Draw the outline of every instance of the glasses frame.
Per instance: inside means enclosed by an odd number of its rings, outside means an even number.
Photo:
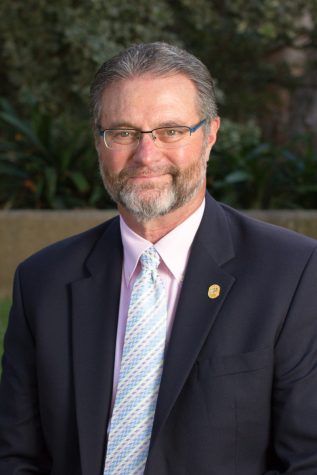
[[[145,131],[137,129],[129,128],[116,128],[104,129],[98,128],[98,132],[101,137],[102,135],[106,148],[111,150],[115,150],[109,146],[106,141],[106,131],[113,131],[128,130],[135,131],[139,133],[138,140],[133,144],[128,145],[118,144],[119,148],[124,148],[133,145],[133,148],[137,148],[140,142],[141,134],[151,134],[152,139],[155,145],[156,143],[156,136],[152,133],[157,130],[166,129],[171,129],[179,127],[183,127],[189,129],[190,136],[200,128],[206,123],[206,117],[197,124],[192,127],[180,125],[178,125],[167,127],[158,127],[151,130],[147,130]]]

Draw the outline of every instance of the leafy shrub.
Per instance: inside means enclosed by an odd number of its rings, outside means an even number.
[[[209,164],[207,177],[209,189],[216,198],[238,208],[283,208],[287,209],[304,208],[317,208],[317,152],[314,146],[314,138],[310,134],[298,136],[286,146],[280,146],[269,143],[262,142],[259,128],[252,123],[244,125],[238,125],[229,121],[223,121],[219,139],[215,147]]]
[[[0,5],[0,30],[2,69],[0,76],[10,100],[27,105],[30,94],[45,111],[55,116],[61,113],[74,117],[85,116],[87,109],[89,87],[95,71],[106,59],[115,54],[125,46],[134,42],[162,40],[178,41],[173,28],[173,9],[166,0],[157,0],[153,3],[143,0],[137,2],[110,0],[83,0],[79,2],[71,2],[67,0],[58,0],[51,2],[32,0],[26,2],[22,0],[1,0]]]
[[[0,148],[0,204],[6,208],[40,208],[55,209],[97,206],[100,200],[100,205],[106,206],[107,202],[101,181],[99,177],[95,151],[90,137],[89,126],[69,124],[65,120],[53,121],[51,117],[39,111],[37,107],[33,108],[31,116],[28,120],[21,119],[13,108],[6,100],[2,99],[0,117],[3,128],[2,133],[3,137]]]

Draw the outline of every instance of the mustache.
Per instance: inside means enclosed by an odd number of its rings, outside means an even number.
[[[152,167],[131,167],[121,170],[117,177],[120,181],[125,182],[128,178],[132,178],[152,176],[157,176],[161,175],[168,174],[172,175],[173,177],[178,176],[179,172],[178,168],[170,164],[166,166]]]

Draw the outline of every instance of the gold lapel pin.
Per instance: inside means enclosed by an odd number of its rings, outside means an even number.
[[[214,284],[210,286],[208,290],[208,297],[211,299],[215,299],[219,297],[221,290],[221,289],[220,285],[216,284]]]

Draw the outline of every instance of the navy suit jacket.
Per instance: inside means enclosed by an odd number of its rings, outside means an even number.
[[[228,207],[217,203],[207,194],[205,213],[193,243],[165,361],[145,475],[317,475],[317,242],[295,233],[253,220]],[[95,228],[44,249],[20,265],[15,276],[14,300],[5,341],[5,352],[0,390],[0,475],[102,475],[106,449],[106,429],[110,410],[122,263],[122,247],[118,217]],[[219,297],[210,299],[207,290],[214,284],[220,287]]]

